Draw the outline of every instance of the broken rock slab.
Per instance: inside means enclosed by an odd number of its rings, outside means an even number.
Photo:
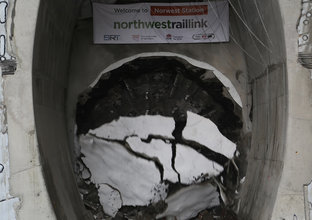
[[[133,151],[147,155],[149,157],[153,158],[153,157],[158,159],[161,164],[163,165],[164,171],[163,179],[168,180],[173,183],[178,182],[178,175],[173,169],[171,165],[172,159],[172,149],[171,144],[166,143],[162,140],[160,140],[152,139],[150,143],[146,143],[142,141],[141,140],[140,138],[136,137],[130,137],[126,139],[126,140],[130,147]]]
[[[177,144],[176,146],[176,150],[175,167],[177,171],[180,175],[181,183],[186,184],[191,184],[201,179],[200,177],[208,175],[208,177],[217,176],[223,171],[223,167],[217,163],[208,159],[204,156],[195,150],[188,146]]]
[[[234,154],[236,150],[236,145],[227,138],[223,136],[216,125],[209,119],[194,113],[187,111],[187,123],[184,129],[182,134],[184,139],[195,141],[218,153],[222,154],[230,159],[234,157]]]
[[[219,193],[217,192],[217,188],[209,183],[204,184],[192,185],[184,188],[180,190],[176,193],[168,197],[165,201],[168,205],[167,209],[161,214],[157,216],[157,220],[164,217],[174,217],[178,220],[185,220],[190,219],[197,216],[200,211],[220,205],[219,197]]]
[[[143,115],[136,117],[120,117],[119,119],[103,125],[93,130],[90,130],[89,133],[94,135],[98,137],[115,140],[123,140],[127,137],[132,136],[137,136],[143,139],[147,139],[149,135],[157,135],[169,138],[173,138],[172,133],[175,127],[175,123],[174,118],[157,115]]]
[[[88,135],[81,135],[80,138],[81,151],[84,156],[82,160],[90,170],[92,174],[91,179],[95,184],[107,184],[119,190],[123,201],[123,205],[132,206],[144,206],[157,201],[165,199],[167,195],[167,185],[160,183],[160,173],[153,161],[149,161],[138,157],[130,153],[125,147],[118,143],[104,140]]]

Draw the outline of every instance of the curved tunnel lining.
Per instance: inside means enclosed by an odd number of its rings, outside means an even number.
[[[64,207],[70,203],[64,203],[64,201],[71,201],[70,197],[71,198],[76,198],[72,193],[72,192],[76,190],[69,190],[72,195],[66,195],[66,198],[57,198],[59,197],[52,194],[56,194],[57,190],[54,186],[51,186],[54,182],[57,186],[58,184],[62,185],[67,185],[61,182],[66,180],[56,180],[55,177],[59,175],[60,171],[58,168],[56,173],[52,168],[52,163],[49,158],[49,154],[50,150],[46,150],[52,148],[56,145],[47,143],[52,138],[47,137],[45,126],[51,124],[60,124],[61,126],[54,125],[50,127],[57,132],[53,136],[57,138],[61,136],[62,140],[64,135],[57,131],[58,128],[62,128],[59,130],[65,131],[67,129],[63,129],[65,126],[63,122],[57,121],[50,119],[46,119],[53,114],[55,109],[48,105],[44,107],[50,108],[51,112],[49,110],[46,118],[44,115],[48,112],[43,113],[47,110],[39,107],[45,106],[45,103],[42,104],[41,98],[44,96],[48,100],[52,100],[49,94],[47,95],[42,95],[44,86],[40,85],[40,81],[43,77],[47,81],[43,84],[50,86],[49,82],[53,85],[55,79],[50,80],[50,76],[46,72],[46,68],[41,71],[37,71],[42,69],[40,69],[41,64],[38,60],[38,54],[42,55],[43,51],[38,51],[38,43],[37,50],[34,50],[34,76],[35,74],[34,81],[34,98],[36,119],[36,123],[40,148],[43,160],[47,162],[51,162],[51,164],[47,164],[50,166],[44,166],[45,173],[46,177],[46,183],[48,186],[50,192],[50,196],[57,199],[55,201],[63,200],[58,204],[63,204]],[[251,153],[254,155],[264,155],[265,158],[260,158],[256,157],[253,161],[251,161],[255,165],[250,168],[252,177],[257,169],[259,171],[258,166],[266,169],[259,169],[263,171],[259,177],[252,181],[248,182],[250,189],[254,188],[254,182],[260,186],[258,191],[252,192],[253,196],[250,201],[249,199],[245,200],[244,206],[246,206],[245,210],[242,210],[242,215],[248,216],[254,216],[257,212],[255,207],[261,207],[265,203],[266,199],[270,199],[270,204],[274,203],[274,198],[272,198],[265,192],[269,189],[276,188],[279,182],[279,177],[274,178],[268,183],[263,180],[265,175],[265,173],[269,173],[274,172],[267,170],[268,166],[274,166],[274,171],[280,173],[283,162],[283,158],[282,157],[283,153],[279,153],[284,149],[283,131],[286,129],[281,129],[283,134],[277,133],[281,131],[279,130],[270,135],[270,136],[274,135],[278,136],[277,140],[280,145],[278,146],[274,146],[270,147],[270,149],[278,147],[279,148],[277,153],[273,155],[269,155],[270,153],[263,153],[261,149],[257,149]],[[286,104],[283,100],[279,99],[278,105],[276,107],[276,112],[281,112],[280,116],[278,117],[277,122],[280,125],[277,127],[281,128],[285,127],[285,120],[284,116],[285,110],[283,110]],[[73,210],[78,210],[70,207],[68,211],[66,211],[62,208],[55,204],[56,210],[59,210],[61,214],[58,213],[58,216],[74,216]],[[268,118],[263,115],[259,114],[260,110],[264,114],[269,111],[274,111],[271,109],[262,107],[259,105],[254,107],[258,109],[259,118]],[[274,14],[277,21],[272,23],[276,25],[276,23],[282,27],[280,20],[279,13]],[[265,207],[267,208],[263,208],[264,212],[263,216],[270,216],[270,208]],[[60,74],[60,79],[66,75],[66,71],[62,68],[59,72]],[[273,123],[272,119],[267,122],[261,122],[264,123],[263,127],[267,127],[265,123],[267,123],[268,127],[273,127],[269,126]],[[257,138],[257,137],[262,135],[261,131],[257,130],[253,139]],[[64,112],[58,111],[58,117],[61,115],[62,120],[65,120]],[[67,23],[59,22],[61,27],[67,27],[71,26]],[[51,58],[46,60],[54,60],[55,54],[51,53],[47,56]],[[64,142],[56,144],[64,147],[62,148],[66,148],[68,144]],[[271,162],[268,162],[271,157],[274,157],[275,159],[279,164]],[[284,39],[278,32],[276,35],[277,41],[280,41],[280,37]],[[60,90],[61,92],[63,88],[67,85],[63,85],[66,80],[61,83]],[[275,54],[271,55],[268,55],[268,59],[275,58]],[[52,87],[51,91],[57,93],[59,88],[56,89]],[[284,66],[282,67],[285,69],[279,71],[286,75],[286,70]],[[52,36],[58,39],[63,39],[58,33],[57,36]],[[256,87],[254,91],[258,91],[262,92],[260,87]],[[54,39],[53,43],[57,46],[57,42],[59,42],[59,40]],[[257,142],[253,142],[253,149],[256,148]],[[259,79],[259,85],[265,83],[261,81],[261,76]],[[69,176],[70,180],[70,172],[64,172],[68,174],[64,176]],[[273,87],[270,87],[270,91],[275,91]],[[267,13],[271,12],[271,9],[264,12]],[[256,76],[254,76],[251,78],[258,80]],[[253,45],[249,42],[247,42],[246,45]],[[39,76],[42,74],[47,74],[46,76]],[[63,51],[63,49],[58,48],[57,50]],[[272,69],[268,68],[269,74]],[[254,74],[253,72],[258,72],[251,70],[249,71]],[[283,54],[282,52],[278,51],[278,54]],[[45,13],[41,12],[41,17]],[[266,93],[262,97],[267,97]],[[279,56],[278,60],[279,59],[284,59]],[[264,16],[264,18],[269,17],[271,16]],[[274,2],[274,6],[276,6],[276,2]],[[47,63],[43,62],[43,66]],[[280,88],[285,90],[286,92],[286,88]],[[276,41],[275,36],[273,41]],[[274,45],[274,49],[278,50],[279,48],[276,49]],[[271,61],[268,61],[268,66]],[[64,104],[59,106],[64,107]],[[38,36],[38,29],[37,31],[37,38]],[[258,119],[257,124],[260,123]],[[267,3],[271,3],[268,0]],[[278,2],[277,4],[278,8],[279,8]],[[248,14],[247,17],[251,17]],[[64,28],[65,31],[68,28]],[[42,40],[37,42],[43,42]],[[286,78],[280,78],[284,80]],[[270,105],[271,108],[274,105]],[[56,140],[53,137],[52,140]],[[67,160],[65,157],[63,160]],[[74,181],[68,181],[70,183]],[[269,5],[264,3],[263,3],[265,5]],[[58,149],[62,151],[63,149]],[[242,2],[245,3],[248,5],[246,2]],[[45,21],[40,23],[44,23],[46,20]],[[263,21],[267,23],[269,22]],[[47,33],[50,31],[46,31]],[[43,139],[47,138],[47,140]],[[261,159],[261,163],[259,162]],[[62,19],[59,20],[62,21]],[[280,61],[283,62],[283,60]],[[249,65],[251,67],[253,66]]]

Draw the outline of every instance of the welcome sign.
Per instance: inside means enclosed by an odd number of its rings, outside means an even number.
[[[199,3],[145,3],[122,5],[117,5],[97,3],[93,3],[94,37],[94,43],[99,44],[136,44],[143,43],[147,44],[158,43],[198,43],[221,42],[229,41],[229,10],[227,1],[211,1]]]

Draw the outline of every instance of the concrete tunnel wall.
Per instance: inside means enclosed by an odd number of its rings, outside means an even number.
[[[58,219],[85,219],[84,207],[76,186],[76,181],[73,172],[71,153],[68,145],[67,130],[65,112],[66,89],[68,85],[68,73],[70,52],[72,35],[76,20],[78,2],[72,1],[41,1],[38,13],[34,48],[33,67],[33,91],[35,120],[38,133],[38,144],[47,187],[52,204]]]
[[[308,79],[308,72],[294,64],[295,50],[295,26],[296,16],[292,15],[283,21],[278,11],[280,2],[282,6],[282,16],[288,10],[299,9],[301,4],[282,1],[257,2],[271,40],[259,24],[259,18],[255,16],[257,9],[248,1],[242,1],[242,9],[250,27],[269,49],[269,51],[257,42],[252,42],[250,37],[237,17],[232,21],[236,31],[233,36],[239,37],[247,53],[261,61],[261,66],[244,53],[232,42],[221,49],[216,45],[189,45],[131,46],[110,46],[92,45],[91,24],[90,20],[80,21],[75,29],[77,10],[75,1],[40,1],[33,0],[26,3],[16,2],[15,37],[19,69],[14,77],[5,79],[6,101],[8,109],[10,152],[19,151],[26,152],[25,157],[30,154],[27,149],[19,149],[18,145],[27,142],[35,154],[39,149],[40,156],[31,155],[35,160],[28,160],[26,166],[37,169],[31,173],[33,178],[29,180],[30,189],[25,192],[17,182],[22,173],[28,178],[30,173],[23,173],[23,160],[11,152],[11,176],[12,194],[21,198],[22,203],[18,210],[18,219],[33,219],[34,214],[40,219],[55,218],[50,205],[51,201],[57,219],[86,219],[86,214],[77,189],[72,167],[72,163],[70,142],[73,128],[74,107],[76,95],[87,87],[103,69],[113,62],[139,53],[164,51],[180,54],[209,63],[226,75],[230,79],[242,97],[244,105],[248,105],[248,82],[252,87],[253,121],[251,148],[248,154],[248,167],[246,180],[242,193],[240,216],[244,219],[270,219],[272,214],[277,193],[278,204],[273,212],[276,217],[291,216],[291,211],[282,208],[286,198],[280,199],[282,192],[278,188],[284,165],[285,141],[291,142],[291,138],[286,139],[288,90],[286,68],[294,69]],[[292,59],[286,62],[286,57],[283,26],[292,37],[286,39],[286,46],[291,45],[287,52]],[[238,70],[248,75],[248,81],[235,77]],[[35,208],[26,200],[30,198],[41,203],[39,208]],[[29,16],[29,26],[21,27],[23,16]],[[21,104],[14,102],[12,98],[19,95],[26,100]],[[285,168],[281,186],[289,184]],[[303,215],[302,205],[293,209],[300,212],[298,216]],[[33,100],[29,87],[33,83]],[[32,9],[30,14],[21,13],[27,9]],[[300,96],[304,96],[310,91],[304,90]],[[36,38],[33,34],[36,19]],[[220,62],[220,54],[227,62]],[[124,54],[116,53],[122,48]],[[30,58],[33,52],[33,66]],[[25,133],[25,138],[17,136]],[[259,57],[258,48],[263,56]],[[36,9],[40,12],[36,18]],[[45,191],[49,191],[49,200]],[[235,54],[236,60],[230,59]],[[36,142],[36,135],[38,140],[38,150]],[[286,159],[291,156],[286,153]],[[34,44],[34,51],[30,49]],[[20,113],[22,105],[24,110]],[[302,85],[307,85],[303,80]],[[307,119],[311,115],[306,114]],[[38,185],[33,187],[34,182]],[[32,110],[32,99],[34,106]],[[37,122],[35,127],[33,121]]]
[[[253,89],[253,104],[254,126],[252,136],[251,151],[249,152],[246,182],[244,186],[240,212],[240,216],[245,219],[267,219],[271,214],[280,177],[284,150],[284,144],[286,101],[286,79],[285,56],[282,27],[268,30],[273,42],[268,41],[266,35],[258,35],[273,52],[269,52],[257,45],[267,57],[260,66],[248,59],[246,64],[244,54],[235,42],[223,45],[214,44],[180,45],[92,45],[92,19],[79,21],[74,30],[75,5],[63,6],[64,14],[60,14],[57,18],[49,15],[48,11],[58,10],[60,6],[55,3],[46,2],[42,1],[39,11],[35,42],[33,74],[34,104],[35,117],[38,140],[48,191],[57,216],[61,219],[83,218],[84,215],[73,175],[70,154],[73,150],[68,143],[72,146],[75,109],[78,95],[91,84],[101,71],[111,64],[121,59],[145,52],[172,52],[190,57],[207,63],[213,66],[230,78],[242,97],[246,114],[245,121],[248,121],[248,106],[252,104],[247,102],[248,86],[251,81]],[[253,42],[247,42],[250,38],[246,33],[245,27],[241,27],[241,22],[231,13],[231,28],[233,37],[238,40],[242,37],[246,51],[254,51]],[[278,12],[278,3],[271,10],[276,13],[268,13],[265,17],[277,14],[271,21],[270,25],[281,27],[281,19]],[[253,16],[255,12],[249,3],[244,3],[244,9]],[[264,33],[261,26],[253,23],[252,30],[258,30],[257,34]],[[283,82],[280,86],[276,86],[277,81]],[[238,72],[242,72],[242,76],[238,78]],[[69,136],[67,137],[67,128],[69,128]],[[67,117],[64,112],[67,106]],[[259,55],[253,54],[258,60]],[[44,39],[50,39],[48,44]],[[65,103],[67,91],[67,105]],[[72,18],[67,15],[72,14]],[[62,58],[58,56],[62,53]],[[49,33],[48,37],[45,33]]]

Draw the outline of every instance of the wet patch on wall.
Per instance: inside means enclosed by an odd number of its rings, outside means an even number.
[[[91,211],[95,219],[161,219],[167,217],[179,219],[216,219],[236,219],[234,212],[238,204],[239,190],[244,174],[241,170],[245,162],[239,151],[244,148],[241,108],[225,87],[214,74],[213,71],[193,66],[180,58],[172,57],[147,57],[134,60],[102,75],[99,81],[80,96],[78,101],[76,119],[77,126],[76,147],[78,153],[76,163],[77,182],[86,208]]]

